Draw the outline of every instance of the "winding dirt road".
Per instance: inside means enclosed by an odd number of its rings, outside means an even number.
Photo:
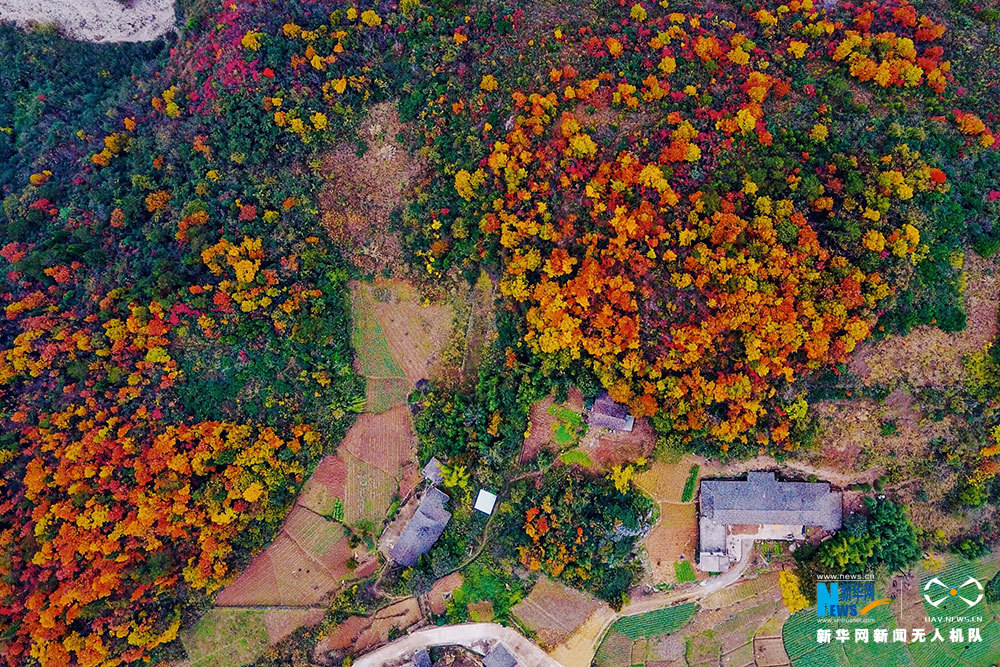
[[[419,649],[437,646],[460,645],[484,653],[493,642],[500,641],[517,659],[520,667],[589,667],[600,642],[609,626],[619,618],[648,612],[672,605],[699,600],[738,581],[748,567],[753,550],[745,548],[743,557],[733,568],[719,576],[710,578],[691,588],[646,596],[633,601],[619,612],[604,619],[602,625],[580,641],[558,646],[550,656],[535,644],[511,628],[491,623],[473,623],[422,629],[361,657],[354,663],[355,667],[381,667],[404,661]]]
[[[512,653],[521,667],[562,667],[559,663],[548,656],[536,645],[511,628],[491,623],[472,623],[458,625],[427,628],[413,633],[363,656],[353,663],[355,667],[384,667],[406,659],[419,649],[437,646],[460,645],[473,650],[478,649],[482,653],[494,642],[499,641]]]

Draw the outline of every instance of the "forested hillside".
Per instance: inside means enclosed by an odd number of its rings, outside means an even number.
[[[370,1],[184,3],[178,36],[144,46],[98,47],[0,28],[0,192],[2,198],[0,360],[0,653],[9,665],[114,665],[177,656],[176,636],[270,538],[322,452],[333,450],[364,401],[364,385],[353,367],[346,282],[370,276],[321,224],[319,195],[325,151],[339,141],[367,150],[356,128],[377,101],[398,105],[411,151],[425,166],[392,225],[405,241],[395,272],[421,282],[474,281],[483,270],[499,284],[498,335],[477,387],[427,386],[411,399],[424,456],[452,457],[478,483],[504,483],[525,436],[529,405],[553,390],[605,388],[638,417],[650,417],[663,445],[727,458],[808,448],[814,429],[804,397],[812,381],[842,372],[857,344],[928,323],[952,332],[964,328],[962,257],[973,252],[990,258],[1000,246],[1000,102],[995,83],[997,13],[971,2],[763,0],[563,3]],[[557,471],[536,486],[520,481],[499,534],[522,563],[619,602],[635,578],[633,547],[653,512],[620,466],[617,479],[577,480],[579,472]],[[982,358],[974,439],[947,456],[979,504],[996,502],[995,362]],[[439,553],[445,570],[470,551],[471,538],[453,526]]]

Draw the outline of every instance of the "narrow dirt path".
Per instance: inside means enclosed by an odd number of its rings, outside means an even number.
[[[730,570],[718,576],[704,580],[697,586],[680,590],[654,594],[634,600],[627,605],[616,615],[606,619],[602,627],[587,628],[592,633],[588,641],[579,637],[576,642],[570,638],[551,652],[552,657],[565,667],[589,667],[597,650],[609,627],[620,618],[655,611],[662,608],[689,602],[695,602],[739,581],[749,565],[754,549],[745,549],[741,560]]]
[[[423,629],[381,647],[361,657],[353,663],[357,667],[381,667],[406,659],[419,649],[437,646],[456,645],[484,650],[490,642],[500,641],[512,652],[522,667],[589,667],[604,635],[613,622],[623,617],[644,613],[686,602],[695,602],[738,581],[749,565],[753,549],[748,549],[741,560],[730,571],[690,588],[647,596],[632,602],[617,613],[604,618],[602,623],[588,628],[590,637],[574,642],[565,642],[554,649],[550,655],[512,628],[490,623],[472,623]],[[567,648],[566,643],[571,643],[572,648]]]
[[[858,472],[843,472],[824,467],[818,467],[802,461],[787,460],[780,463],[770,456],[758,456],[751,459],[743,460],[721,465],[716,462],[703,464],[702,477],[719,476],[739,476],[748,471],[772,468],[779,468],[783,471],[790,471],[805,475],[814,475],[822,481],[828,481],[839,487],[843,488],[856,483],[871,483],[881,475],[883,470],[877,467]]]

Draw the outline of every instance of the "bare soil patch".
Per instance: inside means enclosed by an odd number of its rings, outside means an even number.
[[[650,647],[650,651],[658,657],[661,661],[655,662],[647,663],[647,667],[654,664],[667,665],[685,665],[684,657],[685,655],[685,643],[679,634],[675,633],[657,639]]]
[[[349,648],[355,639],[362,631],[370,626],[370,618],[357,616],[350,616],[338,625],[328,634],[319,641],[315,648],[315,655],[321,664],[327,664],[325,660],[318,659],[331,651],[343,650]]]
[[[693,456],[687,455],[675,463],[655,462],[649,470],[636,477],[636,484],[656,501],[662,503],[681,503],[684,487],[692,466],[696,464],[702,464],[701,460]]]
[[[549,652],[552,657],[566,667],[587,667],[600,639],[618,616],[608,605],[602,604],[567,638]],[[612,631],[609,636],[610,641],[601,644],[595,657],[597,664],[620,664],[616,662],[601,663],[602,652],[607,645],[612,653],[616,650],[614,645],[622,640],[626,643],[623,648],[624,653],[621,658],[627,667],[631,648],[631,640],[616,631]]]
[[[217,596],[216,604],[220,606],[310,606],[318,604],[329,593],[339,588],[341,579],[316,562],[286,534],[282,531],[262,553],[258,555],[244,573]]]
[[[411,427],[410,414],[407,406],[397,406],[383,413],[360,415],[348,432],[338,448],[338,456],[343,458],[346,471],[343,495],[344,521],[352,525],[360,521],[370,521],[377,527],[382,521],[395,493],[406,496],[420,480],[416,466],[416,447]]]
[[[360,654],[374,647],[389,641],[390,633],[397,630],[405,630],[420,622],[421,616],[418,603],[413,597],[384,608],[371,617],[351,616],[319,640],[314,650],[314,660],[323,665],[341,664],[339,660],[335,661],[328,660],[327,655],[333,652]]]
[[[649,561],[646,572],[645,583],[658,584],[676,581],[674,563],[682,558],[694,564],[698,535],[697,510],[696,504],[673,504],[661,502],[659,519],[644,541]],[[704,578],[700,570],[695,569],[696,577]]]
[[[676,581],[674,562],[682,559],[694,562],[698,536],[696,495],[687,504],[681,501],[684,487],[692,466],[700,460],[689,455],[674,463],[656,461],[651,468],[636,478],[636,484],[658,504],[660,512],[659,519],[644,541],[648,558],[645,583],[656,584]]]
[[[773,636],[771,637],[758,637],[754,639],[753,646],[753,657],[759,667],[780,667],[791,664],[784,647],[781,636]]]
[[[297,506],[287,515],[283,530],[308,557],[313,562],[321,566],[332,577],[340,579],[348,578],[349,570],[346,566],[347,561],[354,555],[353,549],[348,546],[348,532],[342,524],[328,520],[304,508]]]
[[[963,359],[968,354],[981,351],[996,335],[998,306],[1000,302],[1000,272],[992,261],[984,259],[970,251],[965,256],[965,285],[964,294],[967,325],[962,332],[948,333],[932,326],[918,326],[905,336],[891,336],[882,341],[860,345],[849,363],[849,370],[867,385],[890,385],[901,380],[914,388],[958,383],[963,377]]]
[[[557,453],[561,447],[553,439],[555,427],[558,421],[557,416],[551,413],[550,409],[554,404],[554,396],[549,396],[544,399],[535,403],[530,409],[529,418],[528,436],[525,440],[522,449],[521,462],[533,461],[541,450],[545,449]],[[566,402],[557,405],[580,415],[583,409],[583,396],[575,387],[570,390]]]
[[[133,42],[150,41],[173,30],[175,18],[175,0],[135,0],[127,3],[111,0],[0,0],[0,19],[14,22],[21,27],[29,27],[36,24],[55,24],[63,35],[71,39],[94,42]]]
[[[805,460],[787,460],[779,464],[773,457],[764,455],[740,461],[734,461],[723,465],[716,461],[702,463],[701,478],[705,479],[713,477],[736,478],[741,477],[749,471],[762,470],[777,470],[782,478],[799,477],[803,479],[815,474],[819,481],[828,481],[833,485],[842,488],[852,484],[865,482],[870,483],[880,475],[882,470],[875,467],[858,471],[853,471],[853,466],[835,467],[828,459],[828,452],[819,451],[814,454],[810,453]]]
[[[293,609],[271,610],[263,613],[263,620],[268,636],[268,644],[273,646],[290,636],[299,627],[316,625],[324,619],[325,611],[322,607],[310,609]]]
[[[342,142],[329,151],[323,158],[323,168],[327,180],[320,197],[321,218],[324,229],[340,247],[354,250],[351,257],[355,265],[364,272],[372,274],[402,266],[400,233],[390,227],[390,215],[401,206],[408,191],[423,169],[422,164],[397,137],[407,131],[393,102],[385,102],[370,108],[357,137],[366,145],[366,150],[359,156],[359,144]]]
[[[625,464],[641,458],[650,456],[656,444],[656,433],[647,419],[636,419],[632,432],[621,432],[598,428],[589,430],[581,440],[579,449],[585,452],[595,464],[595,468],[606,470],[617,464]]]
[[[485,600],[475,603],[466,604],[470,619],[474,622],[481,623],[491,622],[494,617],[494,608],[491,600]]]
[[[536,633],[537,642],[546,650],[562,642],[568,637],[600,608],[605,605],[598,600],[580,591],[571,589],[542,576],[527,596],[513,608],[513,614],[529,629]]]
[[[425,597],[426,606],[432,615],[438,615],[444,613],[446,609],[448,599],[454,591],[461,587],[464,579],[460,572],[455,572],[434,582],[429,593]]]

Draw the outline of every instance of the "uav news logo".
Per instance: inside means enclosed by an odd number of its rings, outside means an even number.
[[[958,586],[949,586],[942,582],[938,577],[934,577],[926,582],[923,588],[923,597],[927,603],[936,608],[946,601],[952,599],[961,600],[970,608],[978,604],[984,597],[983,586],[978,580],[970,576],[965,582]]]

